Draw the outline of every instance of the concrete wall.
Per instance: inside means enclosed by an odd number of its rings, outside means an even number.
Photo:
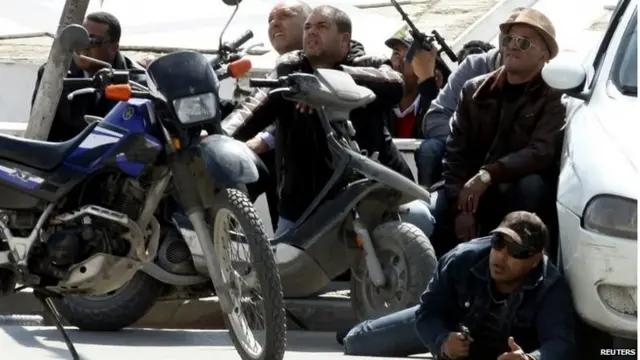
[[[38,65],[32,64],[22,64],[0,63],[0,77],[2,84],[0,87],[0,123],[25,123],[23,126],[28,122],[32,92],[34,87]],[[3,125],[2,131],[6,130]],[[9,124],[6,126],[10,127],[13,125]]]

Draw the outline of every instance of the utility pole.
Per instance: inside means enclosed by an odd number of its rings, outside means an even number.
[[[67,73],[73,54],[66,51],[60,46],[59,36],[62,30],[68,25],[82,23],[88,7],[90,0],[66,0],[62,11],[56,36],[52,44],[44,71],[31,112],[29,122],[25,133],[25,137],[39,140],[45,140],[48,136],[61,94],[63,87],[63,79]]]

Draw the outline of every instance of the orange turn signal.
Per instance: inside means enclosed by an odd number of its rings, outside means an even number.
[[[121,101],[126,101],[130,99],[132,95],[132,90],[130,85],[126,84],[119,84],[117,85],[110,85],[105,88],[104,93],[106,98],[110,100]]]
[[[252,64],[249,59],[241,59],[235,61],[228,65],[227,70],[230,75],[234,78],[238,78],[243,76],[251,70]]]

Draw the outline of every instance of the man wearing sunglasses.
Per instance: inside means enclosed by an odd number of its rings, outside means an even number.
[[[541,214],[548,208],[547,204],[553,197],[552,190],[557,177],[554,165],[561,146],[566,109],[561,100],[561,93],[546,85],[540,75],[542,67],[558,53],[554,27],[545,15],[534,9],[526,9],[514,21],[501,24],[503,66],[489,74],[467,81],[463,87],[460,101],[451,122],[451,133],[447,140],[443,165],[444,195],[447,201],[439,201],[435,213],[440,216],[445,213],[454,219],[455,239],[466,241],[494,227],[507,212],[525,210]],[[439,244],[444,247],[455,243]]]
[[[63,89],[62,93],[49,135],[47,140],[58,142],[65,141],[72,138],[82,131],[87,126],[83,115],[105,116],[118,102],[98,98],[94,95],[89,94],[76,97],[72,102],[67,100],[68,93],[74,89]],[[117,18],[108,12],[95,12],[86,16],[83,26],[87,29],[90,36],[90,46],[84,51],[84,55],[109,63],[116,69],[124,70],[134,68],[142,69],[139,65],[124,56],[119,50],[119,42],[121,34],[121,27]],[[101,66],[76,58],[71,64],[66,77],[73,78],[83,78],[92,76]],[[39,70],[32,100],[32,106],[40,83],[44,69],[44,64]],[[131,80],[144,84],[145,80],[144,76],[134,75]]]
[[[548,241],[548,230],[540,218],[532,213],[520,211],[508,214],[489,236],[461,244],[442,257],[435,274],[422,296],[420,305],[373,321],[366,321],[352,329],[345,339],[345,353],[351,355],[400,357],[430,352],[438,359],[496,360],[535,360],[546,359],[557,360],[574,359],[575,345],[572,299],[568,284],[543,251]]]

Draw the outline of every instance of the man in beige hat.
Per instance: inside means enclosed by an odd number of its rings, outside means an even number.
[[[514,21],[501,24],[501,49],[503,56],[503,65],[494,72],[467,81],[463,87],[459,104],[451,122],[451,133],[447,141],[443,175],[447,201],[440,201],[441,207],[434,212],[439,226],[448,219],[453,219],[456,238],[460,240],[468,240],[495,227],[502,217],[511,211],[524,210],[544,214],[553,199],[553,185],[557,174],[555,167],[562,140],[562,131],[565,119],[565,107],[561,101],[561,93],[552,89],[543,82],[540,73],[545,63],[557,55],[558,51],[554,27],[545,15],[534,9],[524,9]]]

